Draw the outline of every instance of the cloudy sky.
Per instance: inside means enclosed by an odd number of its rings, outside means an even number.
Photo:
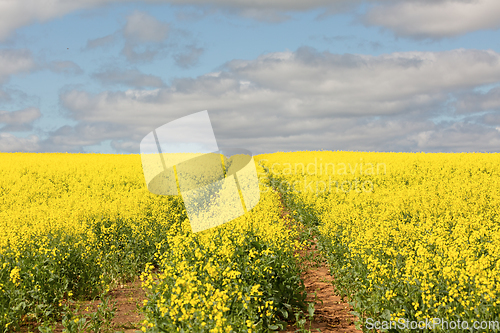
[[[0,152],[64,152],[139,153],[139,143],[152,130],[175,119],[207,109],[220,147],[240,147],[256,153],[303,150],[417,151],[434,152],[500,152],[500,1],[496,0],[186,0],[155,0],[141,1],[119,0],[1,0],[0,5]]]

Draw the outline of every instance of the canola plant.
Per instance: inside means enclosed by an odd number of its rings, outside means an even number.
[[[181,196],[154,195],[146,189],[140,155],[1,153],[0,163],[0,331],[13,332],[42,326],[49,333],[46,323],[59,322],[68,316],[68,300],[89,298],[104,293],[120,283],[140,276],[147,298],[140,306],[145,319],[140,325],[143,332],[263,332],[281,330],[298,310],[304,309],[306,296],[297,252],[307,245],[302,230],[283,213],[282,199],[295,220],[317,231],[319,247],[332,273],[335,287],[353,306],[363,330],[368,331],[372,320],[389,322],[441,320],[466,322],[471,328],[474,322],[494,323],[500,319],[500,156],[496,154],[464,153],[456,154],[332,152],[268,153],[254,157],[260,181],[261,201],[249,212],[225,224],[193,234]],[[462,328],[438,327],[431,331],[462,331]],[[399,332],[411,332],[412,328],[398,328]]]
[[[149,332],[254,332],[277,329],[285,324],[283,314],[295,307],[303,306],[305,295],[294,252],[303,246],[297,239],[297,230],[282,216],[278,193],[271,191],[262,195],[259,205],[243,216],[219,227],[196,233],[192,232],[181,197],[153,195],[146,188],[139,155],[65,154],[16,154],[0,154],[0,189],[0,331],[11,332],[42,325],[49,332],[49,322],[58,322],[69,317],[68,301],[88,299],[107,291],[123,281],[129,281],[140,275],[148,297],[142,308],[145,319],[141,330]],[[77,331],[81,320],[73,315],[74,322],[67,323],[66,332]]]
[[[365,327],[375,320],[387,323],[387,332],[394,321],[393,329],[411,332],[411,328],[396,324],[411,321],[415,323],[437,321],[451,323],[458,327],[427,325],[416,329],[452,332],[482,326],[487,331],[499,330],[500,306],[500,154],[461,153],[457,154],[338,152],[297,152],[260,155],[258,163],[264,168],[274,187],[282,191],[288,206],[299,212],[297,217],[317,227],[320,236],[319,242],[334,277],[336,289],[349,299]]]

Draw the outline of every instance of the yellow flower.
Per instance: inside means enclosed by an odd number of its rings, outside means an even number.
[[[17,286],[20,284],[21,277],[20,276],[20,269],[19,267],[15,267],[15,268],[11,270],[10,274],[10,278],[13,283]]]

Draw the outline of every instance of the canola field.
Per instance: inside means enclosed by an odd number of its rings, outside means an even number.
[[[193,234],[181,196],[156,196],[146,189],[140,155],[0,153],[0,332],[32,331],[51,332],[52,322],[63,322],[65,332],[80,332],[86,324],[68,305],[68,299],[88,299],[102,294],[124,281],[129,281],[140,275],[148,299],[141,305],[145,318],[141,328],[145,332],[267,332],[282,329],[296,312],[307,307],[297,251],[308,245],[301,230],[282,213],[281,196],[294,219],[317,231],[318,245],[334,277],[335,289],[350,301],[366,332],[373,322],[440,320],[483,325],[478,331],[495,331],[483,328],[500,320],[500,154],[431,154],[336,152],[294,152],[254,156],[260,181],[261,198],[259,204],[246,214],[216,228]],[[437,326],[431,331],[462,332],[462,328]],[[384,328],[380,331],[415,332],[412,328]]]
[[[486,332],[500,331],[500,189],[500,154],[361,153],[357,152],[298,152],[261,155],[258,163],[264,168],[273,185],[284,195],[287,205],[297,211],[300,219],[316,226],[319,233],[319,246],[327,258],[338,292],[350,299],[365,328],[374,328],[377,320],[380,330],[406,332],[425,331],[462,332],[466,330]],[[410,327],[408,323],[434,323]]]
[[[285,314],[304,305],[304,290],[294,252],[302,247],[296,229],[282,216],[278,193],[264,190],[259,204],[249,213],[219,227],[193,234],[180,196],[162,196],[151,194],[146,188],[139,155],[61,154],[17,154],[0,154],[0,231],[0,332],[13,332],[25,330],[51,332],[51,322],[63,320],[65,333],[85,330],[85,322],[68,308],[68,299],[85,299],[102,294],[122,281],[128,281],[140,275],[148,297],[141,308],[147,319],[141,324],[144,332],[259,332],[283,327]]]

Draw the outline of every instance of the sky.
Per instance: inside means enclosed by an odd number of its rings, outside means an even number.
[[[256,154],[284,151],[321,150],[404,152],[500,152],[500,0],[238,0],[158,0],[138,1],[116,0],[0,0],[0,152],[47,152],[139,154],[141,140],[154,129],[182,117],[207,109],[219,148],[244,148]]]

